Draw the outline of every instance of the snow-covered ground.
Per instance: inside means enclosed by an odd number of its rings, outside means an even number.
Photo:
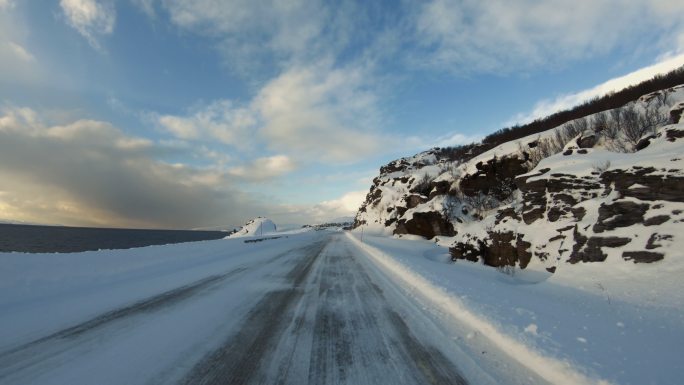
[[[275,223],[271,220],[267,218],[262,217],[258,217],[251,220],[235,232],[226,238],[232,238],[252,236],[258,236],[270,234],[277,232],[277,227]]]
[[[383,383],[538,384],[676,384],[684,373],[680,360],[684,338],[684,317],[675,296],[629,296],[615,273],[595,281],[580,267],[553,275],[530,271],[507,275],[471,262],[450,263],[446,249],[432,242],[405,240],[331,231],[302,231],[268,236],[260,243],[241,238],[122,250],[61,254],[0,253],[0,384],[88,384],[209,383],[213,381],[305,383]],[[678,284],[671,282],[670,291],[682,291]],[[681,269],[669,273],[681,276]]]
[[[465,261],[451,262],[447,249],[429,241],[397,239],[364,234],[362,243],[360,231],[351,237],[368,252],[372,260],[421,301],[446,325],[455,327],[454,341],[475,354],[493,344],[552,383],[564,383],[671,384],[680,383],[684,373],[680,358],[684,352],[684,313],[682,309],[682,280],[684,268],[682,263],[636,267],[610,264],[594,265],[584,264],[564,266],[554,274],[536,271],[510,270],[508,274],[484,265]],[[639,279],[634,281],[626,267],[639,272]]]

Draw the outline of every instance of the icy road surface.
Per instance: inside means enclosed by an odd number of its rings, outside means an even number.
[[[135,250],[117,252],[123,262],[128,257],[137,269],[116,275],[102,273],[100,281],[78,278],[87,272],[73,274],[73,282],[63,287],[52,282],[40,282],[18,295],[22,300],[0,305],[0,384],[234,384],[253,383],[276,384],[404,384],[541,383],[535,375],[515,366],[502,378],[477,365],[478,357],[466,358],[436,318],[388,278],[350,238],[340,233],[312,232],[247,244],[233,240],[140,249],[143,255],[136,259]],[[166,258],[156,255],[163,251],[173,254],[181,251],[198,254]]]

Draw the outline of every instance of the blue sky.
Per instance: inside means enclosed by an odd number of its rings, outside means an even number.
[[[41,1],[0,0],[0,219],[73,225],[184,228],[233,226],[260,214],[282,223],[307,223],[353,214],[381,164],[432,147],[469,142],[507,125],[538,117],[684,64],[684,23],[680,17],[684,4],[677,1],[504,1],[439,0],[421,1],[278,1],[82,0]]]

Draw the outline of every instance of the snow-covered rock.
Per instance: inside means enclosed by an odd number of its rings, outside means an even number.
[[[277,228],[274,222],[267,218],[262,217],[258,217],[251,220],[239,229],[225,238],[231,238],[251,236],[257,236],[264,235],[276,232]]]
[[[452,258],[480,261],[492,266],[532,266],[552,272],[562,263],[617,261],[624,263],[649,263],[683,255],[684,241],[684,190],[684,123],[678,123],[684,99],[684,87],[678,86],[646,95],[622,107],[573,120],[555,128],[482,150],[485,143],[472,146],[473,156],[437,148],[392,162],[382,167],[355,219],[355,227],[395,236],[419,235],[451,247]]]

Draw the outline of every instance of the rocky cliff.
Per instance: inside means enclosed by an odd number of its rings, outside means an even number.
[[[436,148],[413,156],[396,160],[382,167],[355,219],[355,226],[398,236],[406,234],[418,235],[448,245],[453,259],[479,261],[492,266],[517,266],[523,269],[532,263],[553,272],[560,263],[598,262],[611,258],[631,263],[650,263],[684,253],[684,183],[684,85],[646,95],[622,107],[571,121],[547,131],[502,144],[483,152],[470,145],[467,152]]]

